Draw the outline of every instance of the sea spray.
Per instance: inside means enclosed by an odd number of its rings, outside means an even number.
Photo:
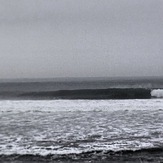
[[[163,89],[155,89],[151,91],[151,96],[157,98],[163,98]]]

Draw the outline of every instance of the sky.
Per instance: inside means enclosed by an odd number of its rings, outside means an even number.
[[[121,76],[125,77],[132,76],[163,76],[163,0],[13,0],[1,0],[0,11],[0,78],[44,78],[67,77],[114,77]]]

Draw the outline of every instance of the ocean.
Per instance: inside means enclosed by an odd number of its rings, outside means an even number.
[[[76,162],[82,162],[86,163],[91,162],[99,163],[114,162],[163,162],[163,78],[63,78],[57,79],[46,79],[0,80],[0,162],[5,163],[37,163],[44,162],[48,163],[59,162],[63,163]]]

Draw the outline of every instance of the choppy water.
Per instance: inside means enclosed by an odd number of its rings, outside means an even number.
[[[134,150],[156,148],[163,148],[163,99],[152,99],[150,100],[72,100],[36,101],[32,100],[20,101],[0,101],[0,155],[11,155],[15,154],[24,155],[30,154],[33,155],[37,154],[43,156],[51,154],[61,158],[61,155],[78,154],[85,152],[98,151],[100,150],[105,151],[115,151]]]

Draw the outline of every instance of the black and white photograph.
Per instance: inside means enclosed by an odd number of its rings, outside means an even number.
[[[163,163],[163,0],[0,0],[0,163]]]

